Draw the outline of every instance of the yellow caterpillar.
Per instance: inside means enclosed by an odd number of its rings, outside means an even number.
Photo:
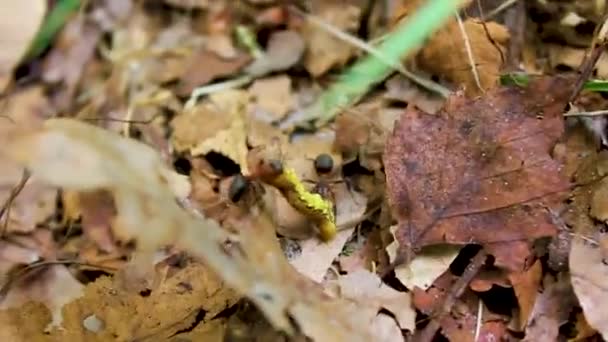
[[[284,167],[280,161],[275,159],[266,160],[252,153],[249,160],[254,177],[261,180],[261,181],[278,189],[292,207],[311,220],[317,226],[321,240],[325,241],[329,241],[334,238],[337,232],[334,203],[330,200],[316,193],[308,191],[298,177],[293,169]]]

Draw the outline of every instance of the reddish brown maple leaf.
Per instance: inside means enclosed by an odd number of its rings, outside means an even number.
[[[532,82],[527,88],[498,88],[477,99],[469,100],[460,95],[453,96],[436,116],[409,108],[402,114],[386,144],[384,158],[387,180],[389,201],[400,226],[397,236],[403,251],[410,251],[426,245],[447,242],[457,244],[478,243],[495,256],[497,265],[513,270],[520,270],[530,255],[529,243],[537,238],[555,234],[556,230],[545,208],[562,199],[563,192],[570,186],[560,163],[551,157],[552,148],[564,130],[562,114],[572,83],[568,78],[542,78]]]

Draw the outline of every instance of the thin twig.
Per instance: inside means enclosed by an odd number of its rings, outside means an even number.
[[[19,270],[4,283],[0,289],[0,300],[4,299],[10,288],[18,279],[24,276],[28,273],[38,268],[46,266],[55,265],[73,265],[90,267],[109,272],[116,272],[118,269],[108,266],[102,266],[78,261],[74,260],[53,260],[51,261],[41,261],[30,264],[23,268]]]
[[[486,17],[486,19],[489,19],[494,17],[514,4],[519,0],[507,0],[497,7],[491,11],[490,11]]]
[[[483,313],[483,303],[481,299],[478,299],[478,308],[476,324],[475,332],[474,337],[474,342],[477,342],[479,339],[481,329]]]
[[[254,79],[250,75],[245,75],[233,79],[222,82],[207,85],[194,89],[191,94],[184,106],[185,109],[189,109],[195,106],[199,98],[205,95],[224,90],[229,89],[235,88],[246,85]]]
[[[480,22],[484,30],[484,32],[487,38],[497,51],[499,53],[501,60],[501,65],[504,65],[506,61],[504,54],[500,46],[492,36],[486,24],[486,20],[481,2],[482,1],[478,0],[476,2],[480,16]]]
[[[15,199],[25,186],[30,177],[30,172],[24,169],[20,180],[18,184],[12,189],[10,194],[8,198],[0,210],[0,217],[5,216],[3,227],[0,236],[3,236],[6,232],[8,228],[8,225],[10,217],[10,209]]]
[[[302,15],[311,23],[331,34],[335,37],[360,49],[375,57],[379,60],[392,68],[411,80],[418,85],[436,93],[444,97],[448,97],[450,93],[450,90],[435,82],[417,75],[411,72],[401,65],[401,61],[395,61],[391,60],[381,51],[369,43],[364,41],[359,38],[341,30],[333,25],[311,14],[300,11],[299,9],[293,8],[293,10]]]
[[[606,115],[608,114],[608,110],[597,110],[597,111],[577,112],[571,112],[565,113],[562,115],[566,117],[575,116],[599,116]]]
[[[473,76],[476,84],[480,91],[484,93],[484,89],[482,87],[480,79],[475,61],[474,56],[468,35],[461,17],[459,13],[455,11],[455,15],[465,46],[465,48]]]
[[[582,90],[586,82],[589,78],[597,62],[604,51],[608,47],[608,43],[606,37],[606,31],[608,20],[605,19],[598,33],[597,38],[594,37],[594,42],[598,43],[593,45],[593,49],[588,57],[584,59],[579,68],[579,76],[576,81],[575,85],[568,101],[569,102],[574,102],[574,101]]]
[[[423,342],[432,341],[435,335],[439,329],[441,320],[446,316],[449,315],[458,298],[462,295],[471,281],[479,271],[486,261],[487,256],[486,252],[482,249],[473,257],[471,261],[464,271],[462,275],[452,286],[450,290],[447,294],[442,306],[438,307],[431,316],[434,317],[424,329],[419,332],[414,338],[414,341],[419,342]]]

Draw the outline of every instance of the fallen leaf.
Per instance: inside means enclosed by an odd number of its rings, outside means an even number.
[[[416,287],[427,290],[439,276],[449,269],[449,266],[459,253],[461,247],[457,246],[443,245],[445,246],[436,246],[428,247],[414,257],[409,264],[401,265],[395,268],[395,275],[400,282],[408,289],[413,289]],[[386,247],[390,262],[393,262],[397,256],[398,244],[397,239]],[[399,227],[393,225],[390,229],[393,236]]]
[[[246,117],[246,106],[249,98],[246,92],[235,90],[227,90],[210,95],[208,100],[190,109],[186,110],[172,120],[171,125],[174,130],[172,141],[177,151],[189,151],[192,156],[204,155],[212,151],[219,153],[231,159],[240,166],[243,174],[248,174],[246,159],[247,155],[246,134],[247,130]]]
[[[393,134],[388,140],[384,156],[386,170],[389,202],[399,225],[397,239],[406,254],[423,246],[442,243],[455,244],[479,243],[496,258],[496,265],[515,271],[521,270],[530,254],[529,241],[557,233],[545,207],[560,200],[560,193],[568,189],[569,185],[562,172],[560,163],[552,159],[549,152],[563,131],[562,111],[569,83],[565,78],[536,80],[528,89],[502,88],[495,90],[476,100],[467,100],[460,95],[449,99],[445,108],[436,116],[411,109],[405,111],[396,125]],[[542,112],[543,120],[537,117]]]
[[[270,36],[265,53],[262,57],[258,58],[245,68],[245,72],[252,76],[260,76],[269,74],[273,72],[285,71],[295,65],[301,58],[305,49],[305,43],[300,34],[294,31],[284,30],[286,31],[276,31]]]
[[[81,224],[84,235],[91,241],[95,243],[101,250],[107,253],[113,252],[116,248],[111,227],[116,214],[115,208],[111,194],[106,191],[84,192],[78,192],[64,191],[62,194],[64,209],[64,220],[71,222],[81,219]]]
[[[410,295],[405,292],[399,292],[382,283],[381,279],[375,274],[364,270],[360,270],[353,273],[339,277],[338,282],[340,296],[361,302],[366,305],[375,306],[376,313],[383,308],[391,312],[395,317],[401,329],[413,332],[415,328],[415,312],[412,307]]]
[[[33,231],[38,223],[42,222],[54,213],[57,194],[57,190],[44,184],[34,177],[24,179],[23,168],[9,159],[0,157],[3,168],[0,174],[0,206],[9,205],[3,215],[0,216],[0,227],[4,233],[18,232],[25,233]],[[50,105],[44,96],[42,87],[31,87],[18,92],[7,97],[3,103],[3,112],[5,117],[0,117],[0,136],[5,137],[24,127],[34,127],[41,126],[44,119],[49,117]],[[18,191],[11,204],[7,202],[13,192],[17,190],[20,183],[26,181],[22,189]]]
[[[381,170],[383,166],[382,157],[386,140],[402,111],[388,110],[382,101],[372,101],[360,104],[351,110],[345,111],[337,117],[336,121],[334,149],[342,153],[346,161],[352,161],[358,157],[361,165],[369,170],[376,171]]]
[[[356,48],[351,44],[337,38],[326,30],[311,21],[307,20],[304,24],[301,31],[302,35],[307,47],[304,59],[304,65],[307,71],[311,73],[314,78],[324,74],[332,68],[345,65],[349,61],[356,51]],[[311,5],[312,11],[311,15],[315,16],[341,31],[353,34],[359,29],[361,14],[361,9],[352,3],[332,0],[333,1],[316,1]]]
[[[194,89],[205,85],[215,79],[222,77],[231,76],[236,73],[248,63],[250,59],[245,55],[240,54],[230,59],[220,57],[216,54],[205,49],[194,53],[187,61],[180,61],[186,64],[176,90],[178,95],[183,96],[189,96]]]
[[[506,272],[500,269],[494,268],[482,268],[469,284],[469,286],[473,291],[478,292],[484,292],[489,291],[495,286],[499,286],[505,288],[511,287]]]
[[[520,310],[519,317],[519,327],[524,328],[527,322],[528,322],[537,298],[537,294],[541,285],[542,275],[542,266],[540,260],[537,260],[529,269],[519,273],[510,273],[508,276],[517,298]]]
[[[372,329],[375,341],[392,342],[399,342],[403,341],[403,336],[400,328],[393,318],[388,315],[384,314],[378,314],[372,323]]]
[[[570,255],[570,273],[572,286],[584,313],[586,319],[590,326],[597,330],[605,339],[608,338],[608,306],[605,302],[607,298],[604,285],[608,276],[608,268],[604,261],[604,254],[599,246],[590,244],[590,243],[575,237],[572,243],[572,247]]]
[[[572,291],[572,286],[568,280],[567,275],[556,280],[553,280],[547,275],[544,282],[544,291],[538,295],[533,308],[528,319],[525,331],[526,335],[524,341],[543,341],[556,340],[559,334],[559,329],[562,324],[568,321],[568,317],[573,306],[577,302]]]
[[[36,0],[24,2],[5,2],[0,9],[0,13],[2,13],[2,20],[0,20],[0,31],[2,35],[0,39],[0,79],[0,92],[3,92],[12,79],[12,73],[27,52],[44,19],[47,9],[47,1],[43,0]]]
[[[264,121],[270,122],[274,122],[283,118],[293,106],[293,102],[291,84],[291,78],[284,75],[279,76],[275,76],[262,79],[257,79],[249,89],[249,93],[253,97],[256,106],[256,110],[260,110],[264,112],[269,119]]]
[[[555,69],[561,70],[566,69],[577,70],[587,54],[587,49],[583,48],[577,48],[563,45],[547,44],[548,60],[550,66]],[[593,68],[597,77],[603,79],[608,77],[608,56],[604,55],[601,55],[598,61]]]
[[[45,331],[49,331],[62,326],[63,319],[62,310],[64,306],[82,295],[84,286],[74,278],[64,265],[53,265],[44,268],[38,273],[34,273],[30,275],[32,278],[25,276],[12,286],[12,288],[0,304],[0,310],[20,307],[25,303],[31,301],[42,302],[51,312],[51,322],[46,326]]]
[[[497,86],[502,64],[501,56],[505,54],[505,47],[509,39],[509,33],[506,27],[494,22],[488,21],[484,24],[475,19],[468,19],[463,23],[468,38],[482,89],[479,88],[471,70],[472,66],[465,45],[463,34],[456,20],[450,21],[425,44],[418,57],[418,61],[423,68],[434,74],[443,76],[458,85],[464,85],[466,94],[470,96],[480,95],[485,91]],[[486,28],[492,39],[488,38]]]
[[[444,106],[445,98],[424,91],[403,75],[396,75],[385,82],[386,92],[383,96],[386,100],[405,102],[411,104],[424,111],[431,114],[435,114]]]
[[[480,341],[501,341],[507,333],[505,317],[494,313],[488,310],[483,310],[481,320],[478,321],[479,307],[481,300],[472,290],[466,289],[464,293],[453,303],[451,313],[443,316],[440,322],[442,336],[443,335],[451,341],[473,341],[478,324],[480,322]],[[417,287],[413,289],[413,302],[416,308],[426,315],[430,315],[440,307],[444,305],[453,285],[459,279],[448,271],[441,275],[429,289],[425,291]]]

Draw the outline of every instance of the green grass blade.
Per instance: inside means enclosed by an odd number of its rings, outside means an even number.
[[[56,35],[64,25],[73,13],[79,9],[81,4],[81,0],[60,0],[55,5],[51,11],[45,19],[43,24],[33,42],[27,55],[27,58],[33,58],[38,56],[48,48],[54,39]]]
[[[368,55],[340,76],[339,80],[323,93],[311,107],[307,108],[306,113],[301,120],[306,121],[317,120],[317,126],[322,125],[331,120],[344,108],[354,104],[362,98],[369,90],[373,86],[381,82],[393,72],[392,68],[387,65],[386,61],[382,61],[372,55]],[[450,0],[430,0],[417,11],[398,25],[393,32],[389,33],[384,41],[378,46],[378,50],[382,52],[385,58],[399,64],[402,58],[416,49],[435,31],[441,27],[454,13],[462,5],[462,1]]]

